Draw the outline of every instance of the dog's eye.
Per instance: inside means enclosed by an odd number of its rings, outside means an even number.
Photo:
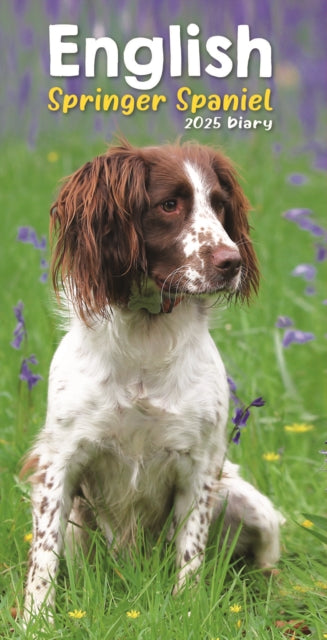
[[[176,210],[177,206],[177,200],[175,199],[170,199],[165,201],[160,205],[163,210],[167,213],[172,213]]]

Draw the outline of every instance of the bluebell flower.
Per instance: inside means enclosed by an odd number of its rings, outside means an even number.
[[[22,381],[26,381],[30,392],[34,386],[38,383],[38,381],[42,379],[42,376],[39,375],[32,372],[28,365],[31,364],[36,365],[39,363],[33,354],[30,357],[23,360],[22,363],[19,377]]]
[[[251,402],[248,406],[244,407],[244,405],[235,409],[235,413],[232,419],[234,426],[230,438],[230,440],[236,444],[238,444],[240,440],[241,433],[241,429],[247,425],[248,420],[250,416],[250,407],[262,407],[265,403],[264,399],[260,396]]]
[[[298,221],[298,226],[303,230],[310,232],[313,236],[318,237],[322,237],[326,235],[326,233],[324,229],[320,226],[311,220],[304,217]]]
[[[278,328],[286,328],[294,325],[292,319],[287,316],[279,316],[275,325]]]
[[[48,273],[46,272],[44,272],[40,275],[39,280],[43,284],[47,282],[48,278]]]
[[[43,252],[46,250],[47,246],[46,238],[47,237],[43,236],[39,239],[36,232],[33,227],[27,226],[22,226],[18,228],[17,241],[27,244],[31,244],[34,248]],[[46,272],[48,269],[48,262],[42,256],[40,262],[40,267],[43,272],[39,278],[40,282],[45,283],[48,277]]]
[[[24,304],[20,300],[13,309],[17,322],[16,326],[14,330],[14,338],[11,344],[12,347],[18,350],[27,334],[25,322],[23,315]]]
[[[327,256],[327,248],[325,245],[319,244],[317,243],[315,246],[316,254],[315,258],[317,262],[322,262],[326,260]]]
[[[247,421],[250,415],[250,412],[248,406],[246,409],[242,408],[238,408],[236,409],[234,417],[232,419],[233,424],[238,427],[242,427],[246,426]]]
[[[289,329],[285,331],[284,336],[282,342],[283,346],[286,348],[291,344],[295,343],[298,344],[303,344],[307,342],[315,339],[314,333],[309,332],[305,332],[300,330],[294,329]]]
[[[256,407],[260,407],[264,406],[265,402],[262,396],[261,396],[252,401],[252,403],[248,406],[252,407],[250,406]]]
[[[324,150],[318,150],[316,156],[316,158],[314,164],[314,168],[326,171],[327,169],[327,152]]]
[[[47,245],[45,235],[38,239],[36,232],[32,227],[27,226],[23,226],[18,228],[17,241],[19,241],[27,244],[31,244],[36,249],[41,250],[45,250]]]
[[[310,232],[313,236],[318,237],[326,237],[326,231],[320,226],[312,219],[309,219],[313,212],[309,209],[299,208],[294,208],[288,210],[283,213],[283,217],[288,220],[295,223],[301,229]]]
[[[293,208],[288,210],[283,213],[283,217],[291,221],[297,222],[301,219],[305,217],[309,216],[313,213],[311,209],[303,208]]]
[[[299,277],[297,276],[302,277],[307,281],[311,281],[315,279],[316,275],[316,271],[317,271],[315,266],[310,264],[299,264],[291,273],[292,276]]]
[[[229,376],[227,376],[228,386],[229,384],[230,396],[231,400],[233,401],[235,405],[239,405],[240,403],[240,401],[236,394],[237,388],[235,381]]]
[[[287,181],[291,184],[296,186],[300,186],[307,183],[308,181],[308,177],[303,174],[299,173],[296,173],[292,174],[287,177]]]

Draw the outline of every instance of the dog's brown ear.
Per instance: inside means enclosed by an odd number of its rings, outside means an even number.
[[[51,209],[51,230],[54,240],[54,248],[52,266],[53,281],[56,292],[62,285],[80,315],[85,320],[93,314],[107,315],[111,305],[127,305],[133,281],[140,284],[143,275],[146,271],[146,259],[141,227],[142,214],[148,205],[148,197],[146,189],[146,167],[144,161],[135,148],[125,145],[110,148],[107,153],[95,158],[92,162],[88,162],[67,179]]]
[[[248,212],[250,207],[248,202],[238,181],[236,172],[230,160],[222,154],[213,152],[212,157],[212,165],[221,185],[227,193],[228,197],[226,207],[225,227],[228,234],[233,241],[237,244],[242,260],[242,278],[241,285],[238,295],[242,300],[249,300],[252,293],[257,293],[259,282],[259,273],[258,264],[249,233]]]

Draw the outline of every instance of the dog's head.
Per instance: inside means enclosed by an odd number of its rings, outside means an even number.
[[[207,147],[190,143],[157,147],[137,148],[123,143],[82,166],[65,182],[51,210],[52,229],[56,237],[52,268],[54,285],[57,290],[61,279],[73,299],[78,311],[84,319],[90,314],[105,314],[112,305],[128,306],[132,289],[141,290],[148,279],[167,296],[221,292],[247,299],[258,286],[258,271],[255,254],[249,236],[249,227],[247,219],[248,203],[238,183],[231,163],[224,155]]]

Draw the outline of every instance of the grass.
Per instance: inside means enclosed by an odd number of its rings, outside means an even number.
[[[325,176],[311,168],[311,157],[289,153],[273,154],[267,136],[245,138],[239,146],[229,145],[229,155],[243,168],[244,188],[253,206],[252,223],[255,228],[253,236],[262,271],[261,293],[249,308],[231,308],[213,313],[213,335],[222,353],[229,373],[237,383],[239,397],[246,404],[261,394],[266,402],[264,407],[254,409],[238,446],[231,444],[230,457],[241,464],[244,476],[272,498],[287,520],[282,532],[283,553],[278,574],[267,578],[253,568],[232,563],[228,549],[218,555],[213,539],[196,588],[188,588],[174,599],[171,595],[175,574],[173,547],[160,540],[141,540],[140,551],[131,557],[109,555],[100,536],[94,533],[94,556],[90,562],[84,559],[62,561],[58,588],[55,622],[52,628],[35,623],[34,632],[38,638],[101,639],[211,640],[284,638],[294,620],[301,624],[289,632],[289,637],[300,638],[308,631],[313,639],[321,640],[327,632],[326,605],[327,585],[324,542],[311,535],[313,531],[299,525],[305,520],[304,514],[324,515],[326,468],[323,456],[319,452],[324,446],[323,423],[327,414],[322,382],[325,368],[326,347],[323,298],[324,264],[318,264],[317,291],[313,297],[304,295],[304,281],[289,274],[297,264],[314,262],[313,238],[280,215],[284,210],[296,207],[310,208],[321,224],[325,199]],[[32,152],[19,142],[3,147],[0,178],[2,197],[2,224],[0,345],[2,378],[0,459],[1,481],[0,523],[0,638],[31,638],[32,630],[23,633],[12,615],[21,608],[29,542],[23,538],[32,530],[28,487],[17,478],[22,458],[42,424],[46,406],[46,377],[51,357],[60,336],[53,311],[53,300],[48,286],[40,283],[39,253],[31,246],[16,242],[17,228],[22,225],[34,226],[40,236],[47,233],[47,212],[60,178],[103,149],[102,143],[82,145],[76,137],[68,146],[59,136],[55,147],[44,139]],[[306,344],[281,348],[282,330],[274,328],[278,315],[289,315],[297,328],[315,333],[315,340]],[[20,352],[10,346],[15,320],[12,308],[19,300],[23,300],[28,337]],[[44,377],[30,394],[18,377],[22,359],[34,353],[40,363],[34,369]],[[307,175],[307,183],[295,187],[286,179],[292,172]],[[314,428],[303,432],[286,431],[284,427],[295,423],[306,423]],[[278,453],[278,459],[269,461],[262,457],[267,453]],[[70,617],[73,611],[82,612],[81,617]]]

